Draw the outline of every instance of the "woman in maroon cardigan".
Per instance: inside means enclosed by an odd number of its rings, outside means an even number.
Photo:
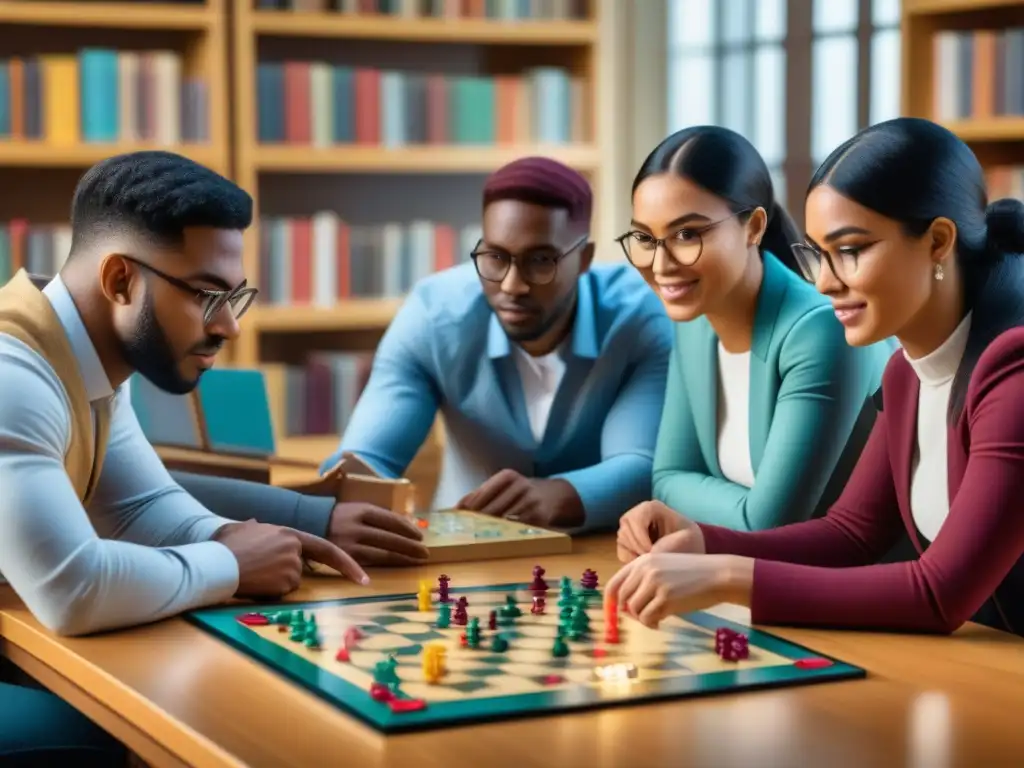
[[[726,601],[750,605],[753,623],[949,633],[970,619],[1024,635],[1024,256],[1024,203],[1001,199],[986,207],[985,179],[973,152],[954,135],[930,121],[902,118],[871,126],[834,151],[813,177],[806,203],[807,243],[793,245],[808,278],[832,300],[849,344],[861,347],[895,335],[903,347],[890,361],[883,379],[880,410],[872,435],[843,494],[825,517],[761,532],[743,532],[692,523],[664,505],[647,501],[622,517],[618,539],[619,558],[628,562],[608,583],[605,596],[651,627],[666,616]],[[920,557],[910,562],[879,563],[906,530]]]

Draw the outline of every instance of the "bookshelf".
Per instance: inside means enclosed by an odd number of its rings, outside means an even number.
[[[550,0],[532,6],[563,7],[559,18],[487,18],[520,4],[494,0],[391,2],[395,13],[358,13],[355,8],[381,7],[381,0],[290,3],[306,10],[275,9],[265,0],[240,0],[233,15],[233,167],[236,180],[256,196],[258,221],[246,240],[246,270],[261,286],[261,299],[247,316],[232,355],[234,365],[261,367],[267,373],[276,425],[287,425],[295,420],[284,413],[288,373],[318,353],[370,354],[401,302],[403,293],[415,278],[464,259],[475,240],[471,227],[479,225],[480,188],[487,173],[516,158],[536,153],[557,158],[587,175],[601,199],[601,138],[598,133],[598,2]],[[433,254],[433,265],[408,267],[400,283],[376,274],[374,286],[356,289],[356,229],[387,228],[381,241],[359,255],[378,254],[387,262],[389,233],[418,254],[421,246]],[[281,455],[321,459],[337,446],[336,434],[324,435],[322,427],[300,436],[286,426],[278,438]],[[540,101],[545,79],[554,69],[564,73],[565,125],[547,126],[528,105]],[[344,249],[353,274],[343,290],[337,261],[329,268],[318,255],[326,247],[331,261]],[[409,472],[416,482],[417,466],[435,460],[441,424]],[[467,104],[486,104],[493,113],[481,121],[462,117]],[[306,220],[304,233],[275,230],[282,221]],[[332,107],[329,119],[318,114],[317,94]],[[401,125],[389,124],[388,109],[402,114]],[[442,82],[444,107],[431,100]],[[273,255],[274,244],[288,241],[284,254]],[[290,276],[283,278],[281,262],[289,262]],[[274,286],[274,281],[289,282],[288,290]],[[299,247],[307,254],[295,267]],[[413,111],[426,116],[418,127]],[[436,224],[433,240],[425,230]]]
[[[903,68],[902,78],[903,114],[935,120],[948,127],[970,145],[989,175],[990,195],[1022,197],[1021,176],[1024,169],[1024,5],[1018,0],[903,0],[902,46]]]
[[[227,0],[184,2],[85,2],[29,0],[0,0],[0,283],[21,266],[40,275],[56,273],[69,242],[68,210],[75,183],[86,168],[111,155],[145,149],[166,149],[184,154],[223,173],[230,173],[227,58]]]

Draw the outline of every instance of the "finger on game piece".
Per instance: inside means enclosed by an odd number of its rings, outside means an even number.
[[[296,529],[289,529],[296,535],[302,546],[304,556],[309,559],[333,569],[354,582],[363,585],[368,585],[370,581],[369,577],[353,558],[343,550],[327,540]]]

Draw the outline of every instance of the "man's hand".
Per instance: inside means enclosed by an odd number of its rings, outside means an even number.
[[[529,479],[512,470],[506,469],[495,474],[474,491],[462,498],[456,506],[460,508],[540,526],[573,528],[584,523],[585,513],[580,498],[571,484],[561,479]]]
[[[423,533],[404,515],[364,503],[337,503],[332,512],[326,538],[352,555],[358,563],[368,566],[405,566],[423,564],[428,558],[428,548],[422,543]]]
[[[279,597],[294,591],[300,585],[303,571],[303,558],[320,563],[333,569],[357,583],[366,585],[370,579],[352,557],[332,543],[307,533],[284,527],[249,521],[224,525],[212,538],[227,547],[237,559],[239,570],[239,580],[236,597],[272,598]]]

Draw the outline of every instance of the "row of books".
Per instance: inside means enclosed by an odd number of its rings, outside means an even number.
[[[990,167],[986,172],[987,178],[988,195],[990,201],[1009,197],[1024,200],[1024,165],[1006,165]]]
[[[373,357],[372,353],[352,352],[322,352],[311,355],[304,365],[264,364],[260,366],[264,374],[269,400],[278,407],[271,407],[274,413],[283,414],[278,430],[285,436],[340,434],[344,431],[357,401],[369,377]]]
[[[449,224],[420,220],[404,223],[394,222],[381,225],[352,225],[332,212],[320,212],[309,218],[262,217],[260,224],[260,301],[265,304],[330,307],[347,298],[397,298],[406,294],[416,282],[428,275],[466,261],[482,235],[478,225],[457,228]]]
[[[324,12],[335,12],[354,15],[363,14],[377,14],[407,17],[460,18],[484,18],[504,21],[537,19],[554,20],[583,19],[588,16],[588,0],[256,0],[256,8],[260,10],[282,10]]]
[[[30,273],[48,276],[56,274],[63,264],[70,250],[71,240],[71,229],[69,225],[52,225],[38,224],[30,225],[26,219],[16,219],[0,223],[0,285],[4,284],[17,272],[23,268]]]
[[[92,48],[73,54],[57,54],[0,60],[0,138],[39,140],[61,145],[72,145],[84,142],[146,141],[162,145],[173,145],[185,142],[205,142],[208,138],[208,97],[206,84],[200,79],[182,76],[182,56],[175,52],[162,50],[139,52]]]
[[[338,66],[323,62],[290,61],[281,63],[260,62],[257,73],[257,134],[260,142],[326,146],[351,143],[394,147],[421,144],[461,144],[484,145],[525,143],[561,144],[586,142],[584,82],[567,71],[549,66],[528,70],[521,76],[453,76]]]
[[[1000,116],[1024,116],[1024,27],[1002,30],[947,30],[938,32],[933,39],[934,73],[934,112],[936,120],[943,121]]]

